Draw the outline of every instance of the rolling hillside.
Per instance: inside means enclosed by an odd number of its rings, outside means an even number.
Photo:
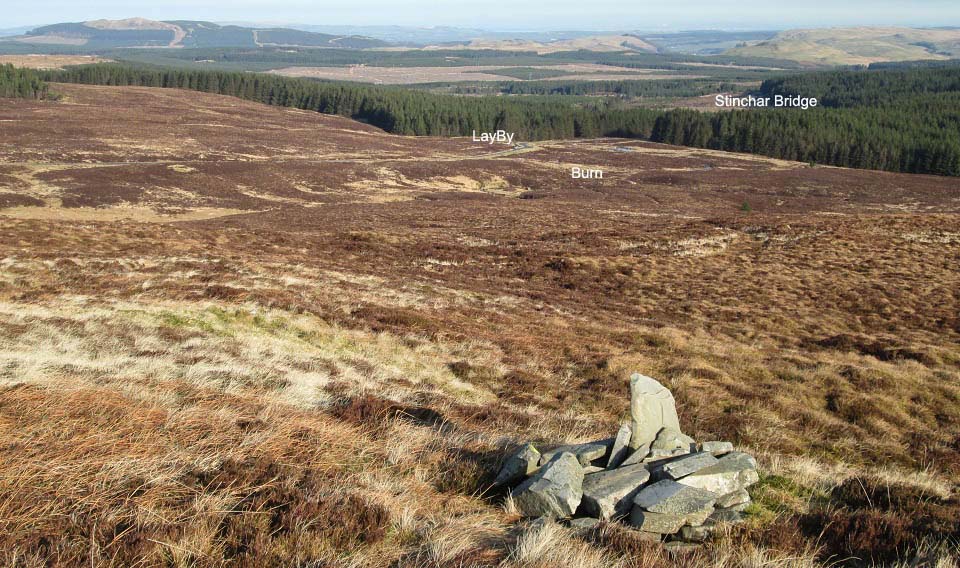
[[[2,40],[27,44],[76,46],[91,49],[127,47],[154,47],[185,48],[291,46],[362,48],[387,46],[386,42],[365,37],[332,35],[282,28],[253,28],[198,21],[173,21],[165,22],[136,18],[121,20],[101,20],[73,23],[62,23],[40,27],[19,35]]]
[[[0,566],[267,566],[539,568],[864,568],[868,566],[952,566],[960,536],[960,319],[960,202],[952,179],[854,170],[626,140],[543,141],[516,147],[473,143],[470,138],[398,137],[344,118],[181,89],[55,84],[59,102],[17,97],[0,105],[0,449]],[[547,444],[584,442],[617,428],[628,399],[624,372],[642,368],[674,391],[683,430],[700,439],[726,438],[757,458],[761,474],[742,524],[723,523],[713,539],[683,551],[614,522],[583,531],[553,522],[525,522],[492,477],[519,440]],[[604,170],[602,179],[572,179],[572,166]]]
[[[934,28],[926,29],[857,27],[808,30],[792,30],[779,33],[772,39],[727,50],[728,55],[770,57],[814,64],[841,65],[864,65],[877,62],[931,59],[950,59],[960,55],[960,28]]]

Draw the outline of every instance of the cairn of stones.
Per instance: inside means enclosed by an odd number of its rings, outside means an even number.
[[[581,444],[538,448],[528,442],[507,459],[495,481],[496,485],[509,487],[516,507],[524,517],[543,517],[568,520],[571,526],[583,529],[590,528],[602,521],[622,521],[658,540],[701,542],[708,540],[719,523],[738,523],[751,500],[746,488],[758,481],[757,463],[751,455],[734,450],[732,443],[720,441],[697,442],[681,432],[674,399],[670,391],[654,379],[635,372],[630,379],[631,399],[630,420],[623,423],[615,437]]]

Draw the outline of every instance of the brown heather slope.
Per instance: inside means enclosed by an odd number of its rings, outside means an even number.
[[[744,566],[885,565],[910,559],[956,567],[960,469],[960,193],[953,179],[822,168],[761,158],[616,140],[541,143],[517,150],[456,140],[397,138],[351,121],[193,92],[57,85],[63,102],[1,101],[0,120],[0,552],[3,564],[31,566]],[[763,475],[747,525],[730,529],[695,553],[675,557],[615,525],[575,537],[564,527],[529,528],[488,484],[507,448],[520,440],[580,441],[611,433],[626,408],[626,373],[634,368],[660,378],[676,393],[684,430],[701,439],[730,439],[759,456]],[[604,180],[570,180],[572,164],[604,169]]]

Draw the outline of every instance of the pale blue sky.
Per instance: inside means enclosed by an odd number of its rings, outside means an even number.
[[[0,12],[0,28],[103,18],[115,19],[136,16],[154,19],[182,19],[344,25],[390,25],[431,26],[435,25],[512,30],[635,30],[724,28],[729,29],[773,29],[843,25],[896,25],[919,26],[960,25],[960,0],[881,1],[869,0],[814,0],[786,2],[771,0],[658,0],[476,0],[454,1],[402,0],[345,0],[323,1],[299,0],[0,0],[8,6]]]

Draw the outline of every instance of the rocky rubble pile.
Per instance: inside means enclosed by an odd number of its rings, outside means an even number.
[[[631,420],[623,424],[615,437],[581,444],[537,449],[533,444],[525,444],[507,460],[496,479],[497,485],[512,487],[511,494],[518,509],[524,516],[570,519],[571,525],[587,529],[602,520],[623,520],[656,538],[671,535],[670,540],[701,542],[709,538],[715,526],[723,522],[738,522],[751,500],[746,488],[758,481],[757,463],[751,455],[734,451],[731,442],[711,441],[697,442],[681,432],[673,395],[654,379],[635,373],[631,378]]]

